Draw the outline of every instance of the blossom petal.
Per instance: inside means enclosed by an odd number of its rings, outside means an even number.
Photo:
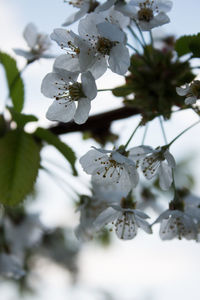
[[[56,28],[50,36],[51,39],[57,42],[57,43],[61,48],[65,47],[67,48],[69,47],[69,43],[70,41],[73,45],[74,44],[74,40],[69,31],[65,29],[60,28]]]
[[[151,234],[152,232],[151,226],[150,226],[148,222],[141,218],[137,216],[135,216],[136,221],[138,226],[139,227],[145,231],[146,233]]]
[[[89,99],[85,98],[81,98],[78,102],[78,106],[75,113],[74,118],[75,123],[80,124],[81,124],[85,123],[88,118],[89,112],[91,108],[91,101]]]
[[[136,147],[135,147],[128,150],[129,154],[128,153],[128,157],[134,161],[140,160],[144,158],[147,154],[154,152],[153,148],[149,146],[142,146],[144,145]]]
[[[164,152],[164,156],[167,161],[168,164],[171,168],[175,168],[176,164],[175,160],[171,153],[167,150]]]
[[[168,190],[172,183],[172,171],[171,167],[168,166],[165,162],[161,162],[161,163],[158,170],[159,177],[159,181],[160,187],[164,190]]]
[[[176,87],[176,91],[178,95],[183,96],[187,95],[188,91],[189,93],[189,89],[190,89],[188,84],[187,83],[186,87],[182,88],[183,87]]]
[[[34,48],[37,43],[38,34],[36,26],[32,23],[29,23],[25,28],[23,34],[24,37],[28,45],[31,49]]]
[[[80,70],[79,61],[77,57],[73,57],[69,54],[65,54],[58,56],[55,61],[53,66],[54,70],[61,69],[61,68],[67,70],[67,71],[76,72],[80,72]]]
[[[104,226],[109,223],[114,221],[119,214],[120,213],[111,207],[110,207],[108,208],[101,213],[96,219],[93,224],[96,229],[97,230],[101,229]]]
[[[185,100],[185,104],[187,105],[191,105],[196,103],[197,99],[197,97],[195,96],[190,96],[192,97],[187,97]]]
[[[67,26],[75,22],[83,17],[89,10],[89,2],[87,3],[86,1],[81,7],[79,11],[69,16],[66,20],[62,25],[63,26]]]
[[[137,234],[137,224],[135,220],[134,215],[133,213],[121,213],[121,215],[117,220],[115,224],[116,229],[115,230],[118,238],[125,240],[129,240],[134,238]]]
[[[99,167],[99,161],[100,161],[104,162],[108,160],[108,156],[96,150],[90,150],[84,155],[80,158],[80,164],[82,165],[83,169],[87,174],[91,174],[96,171]]]
[[[125,43],[126,38],[125,34],[122,30],[121,31],[117,25],[106,22],[103,22],[96,25],[99,33],[102,36],[108,39],[109,40],[114,42]]]
[[[127,48],[123,45],[122,44],[118,44],[112,48],[110,54],[108,62],[110,67],[113,72],[118,74],[120,75],[124,75],[127,71],[130,65],[130,61],[129,52]]]
[[[91,100],[95,98],[97,94],[97,90],[96,83],[94,78],[90,72],[84,72],[86,73],[82,73],[81,78],[83,91],[85,95],[86,95],[89,100]]]
[[[46,114],[47,119],[52,120],[50,121],[68,122],[72,120],[74,116],[76,110],[76,106],[74,102],[72,101],[68,101],[68,99],[64,99],[60,100],[55,100],[49,108]]]
[[[37,57],[37,56],[32,53],[32,52],[19,49],[16,48],[12,50],[14,51],[16,55],[22,56],[29,60],[31,60]]]
[[[93,62],[93,65],[88,68],[89,70],[92,74],[95,79],[98,79],[100,77],[106,72],[107,68],[107,64],[106,60],[104,56],[99,55]]]

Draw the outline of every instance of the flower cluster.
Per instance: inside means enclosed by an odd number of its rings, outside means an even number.
[[[85,172],[92,175],[92,183],[99,187],[101,194],[99,191],[100,199],[105,199],[104,194],[102,197],[102,191],[106,194],[108,189],[112,189],[112,194],[109,199],[113,199],[112,203],[107,201],[107,207],[103,212],[99,211],[99,216],[95,215],[96,219],[93,223],[93,231],[95,227],[98,229],[106,224],[114,222],[117,236],[122,239],[131,239],[135,237],[137,232],[137,228],[139,227],[143,228],[146,232],[151,233],[151,229],[149,225],[145,220],[148,216],[139,210],[135,209],[136,203],[131,199],[132,190],[138,185],[139,177],[138,167],[141,166],[141,169],[144,175],[147,179],[151,179],[155,176],[159,177],[161,189],[167,190],[171,186],[172,180],[172,170],[175,166],[175,162],[173,157],[165,146],[154,150],[149,146],[142,146],[131,148],[126,151],[124,145],[115,150],[107,150],[94,148],[81,157],[80,162]]]
[[[183,87],[176,87],[185,83],[187,77],[188,81],[195,79],[188,66],[188,62],[180,63],[173,58],[172,50],[162,50],[154,48],[152,29],[171,22],[167,14],[172,8],[172,0],[132,0],[128,1],[108,0],[101,3],[95,0],[73,0],[68,3],[78,10],[64,22],[63,26],[67,26],[79,20],[77,32],[63,28],[55,28],[49,37],[60,47],[62,54],[55,59],[52,72],[46,75],[42,82],[41,91],[46,97],[54,99],[45,116],[51,121],[66,122],[73,121],[80,125],[87,121],[91,108],[91,103],[96,97],[98,91],[96,81],[106,73],[108,69],[115,74],[125,76],[128,71],[130,72],[126,79],[126,85],[115,89],[116,94],[126,97],[133,93],[133,101],[125,98],[125,104],[134,102],[135,107],[140,109],[143,118],[138,127],[145,124],[156,117],[170,119],[173,105],[184,107],[180,96],[186,96],[185,104],[195,104],[200,97],[200,80],[195,80]],[[126,240],[133,239],[136,235],[139,227],[148,233],[152,233],[152,227],[146,220],[149,216],[141,210],[133,195],[140,181],[140,171],[151,184],[159,186],[161,190],[168,191],[172,186],[175,198],[169,203],[169,208],[161,214],[153,224],[161,222],[160,235],[162,240],[171,239],[175,237],[198,240],[199,230],[199,214],[191,213],[193,209],[177,195],[174,176],[174,171],[176,167],[175,161],[169,150],[170,146],[181,134],[168,144],[161,121],[161,127],[166,145],[155,148],[145,145],[128,148],[131,137],[125,145],[109,150],[94,147],[79,159],[84,171],[91,176],[92,188],[92,196],[81,195],[78,210],[80,214],[80,223],[76,229],[76,236],[81,240],[89,240],[106,225],[114,227],[118,238]],[[24,31],[24,36],[30,48],[29,52],[15,50],[16,54],[24,55],[29,62],[47,56],[44,52],[48,49],[50,44],[46,35],[39,34],[33,24],[29,24]],[[142,31],[148,31],[150,35],[151,45],[147,45]],[[128,30],[139,45],[129,43]],[[130,59],[128,47],[135,52]],[[159,84],[155,83],[163,70]],[[151,80],[147,89],[147,81]],[[176,99],[170,99],[175,95]],[[144,52],[140,53],[141,47]]]

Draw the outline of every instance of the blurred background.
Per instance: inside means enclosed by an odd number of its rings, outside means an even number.
[[[78,201],[77,193],[84,194],[90,194],[89,176],[85,175],[77,161],[77,167],[80,174],[79,178],[72,178],[63,158],[48,145],[42,152],[43,159],[42,164],[50,172],[40,171],[35,192],[27,201],[29,211],[39,213],[43,223],[50,228],[66,228],[69,238],[69,245],[73,244],[73,249],[66,248],[64,253],[59,248],[57,254],[60,258],[60,264],[54,263],[45,256],[36,259],[32,273],[29,279],[31,285],[34,289],[34,293],[23,293],[24,299],[61,300],[67,299],[72,300],[146,300],[189,299],[200,300],[199,284],[200,256],[199,244],[193,241],[161,241],[158,234],[158,226],[154,226],[154,235],[148,235],[142,232],[132,241],[120,241],[112,234],[110,243],[93,241],[83,244],[79,244],[72,231],[78,224],[79,214],[75,212],[75,202]],[[26,43],[23,38],[22,33],[27,23],[32,22],[36,25],[39,31],[50,34],[54,28],[59,28],[66,18],[73,10],[69,5],[61,0],[0,0],[0,29],[1,51],[7,52],[17,59],[19,70],[25,65],[25,60],[15,55],[12,49],[17,48],[26,49]],[[32,64],[24,71],[23,76],[26,86],[26,102],[24,112],[38,115],[40,126],[47,127],[52,124],[44,117],[51,100],[43,96],[40,91],[41,82],[45,75],[52,70],[53,60],[46,60],[42,59]],[[200,31],[200,21],[199,16],[200,4],[198,0],[185,1],[181,0],[174,0],[173,10],[169,14],[172,23],[154,31],[154,35],[171,34],[177,37],[186,34],[194,34]],[[187,133],[172,146],[171,151],[177,161],[190,160],[181,172],[190,171],[196,180],[192,190],[193,194],[200,195],[200,182],[199,127],[197,126]],[[196,120],[197,116],[191,110],[174,114],[173,119],[164,123],[169,142],[177,134]],[[62,135],[62,139],[74,149],[78,158],[88,151],[91,146],[100,146],[91,139],[83,141],[80,133]],[[93,103],[91,114],[105,111],[121,106],[121,99],[113,97],[110,92],[100,93]],[[115,134],[123,133],[120,138],[119,144],[125,142],[139,121],[139,117],[131,117],[126,120],[114,122],[112,129]],[[0,300],[14,300],[21,299],[22,295],[18,293],[20,287],[2,277],[0,283]],[[146,141],[146,145],[157,146],[163,143],[163,139],[158,120],[151,121]],[[112,88],[125,83],[123,78],[108,71],[104,76],[97,81],[98,88]],[[3,70],[0,67],[0,108],[2,112],[7,93]],[[137,132],[135,139],[131,142],[130,147],[141,143],[143,133],[143,128]],[[62,53],[54,42],[51,49],[53,53],[58,54]],[[76,32],[77,23],[69,27]],[[34,129],[32,125],[26,128],[29,132]],[[162,203],[165,209],[168,203]],[[108,144],[108,149],[113,146]],[[155,219],[153,212],[151,217]]]

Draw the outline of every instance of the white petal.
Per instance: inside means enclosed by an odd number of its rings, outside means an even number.
[[[102,36],[110,40],[111,41],[116,41],[120,43],[124,43],[126,39],[125,33],[121,30],[119,28],[117,25],[106,22],[104,22],[96,25],[99,33]]]
[[[125,185],[125,182],[124,185],[128,187],[126,188],[129,190],[137,186],[137,185],[139,181],[139,176],[135,166],[130,165],[128,166],[125,165],[125,168],[127,172],[128,176],[127,184]],[[121,179],[121,184],[122,182],[123,176]]]
[[[69,43],[70,41],[73,45],[74,41],[74,40],[69,31],[65,29],[60,28],[56,28],[50,36],[52,40],[56,41],[57,43],[61,48],[64,47],[68,48],[69,46],[68,42]]]
[[[135,215],[143,219],[151,218],[147,215],[147,214],[140,210],[136,209],[134,209],[134,211]]]
[[[49,108],[46,114],[47,119],[52,120],[50,121],[68,122],[72,120],[74,116],[76,108],[75,103],[72,101],[67,101],[67,99],[62,99],[64,100],[55,100],[51,106]]]
[[[98,230],[107,224],[115,220],[119,214],[120,213],[111,207],[108,208],[101,213],[96,219],[93,224],[96,229],[97,230]]]
[[[150,226],[148,222],[141,218],[137,216],[135,216],[136,221],[138,226],[139,227],[145,231],[147,233],[151,234],[152,232],[151,226]]]
[[[149,146],[137,146],[139,147],[135,147],[128,150],[129,154],[128,155],[129,158],[134,160],[135,161],[143,159],[146,155],[153,152],[153,148]]]
[[[146,31],[148,31],[152,29],[153,28],[169,23],[170,21],[169,17],[163,12],[161,12],[153,18],[150,22],[142,21],[139,22],[139,27],[140,25],[141,30]]]
[[[125,214],[121,214],[119,218],[117,220],[115,224],[117,237],[124,240],[128,240],[132,239],[136,236],[137,232],[137,224],[134,218],[134,214],[130,213],[123,213]]]
[[[47,74],[44,78],[42,82],[41,88],[41,92],[47,97],[52,98],[56,96],[61,92],[60,87],[62,87],[73,80],[74,81],[76,81],[77,78],[79,73],[77,72],[71,72],[61,69],[56,69],[56,72],[50,73]],[[64,92],[63,89],[62,92]],[[59,74],[58,72],[59,70]]]
[[[80,124],[82,124],[86,122],[88,118],[89,112],[91,108],[91,101],[89,99],[85,98],[81,98],[78,102],[78,106],[75,113],[74,118],[75,123]]]
[[[81,78],[83,91],[84,93],[87,97],[87,98],[91,100],[95,98],[97,94],[97,90],[96,83],[94,78],[90,72],[84,72],[86,73],[82,73]]]
[[[164,240],[170,240],[176,237],[177,235],[177,227],[175,223],[175,219],[170,217],[169,219],[163,219],[163,220],[161,224],[159,234],[161,239]]]
[[[187,97],[185,100],[185,104],[187,105],[191,105],[196,103],[197,99],[197,97],[195,96],[191,97]]]
[[[135,163],[131,160],[125,156],[121,154],[117,151],[113,151],[112,154],[112,158],[117,162],[121,164],[125,164],[129,166],[130,165],[135,166]]]
[[[159,177],[159,181],[160,187],[164,190],[168,190],[170,187],[172,183],[172,171],[171,167],[168,166],[165,162],[161,162],[161,163],[158,170]]]
[[[164,211],[153,223],[152,225],[153,225],[160,222],[164,219],[168,219],[171,214],[172,211],[168,209],[169,210]]]
[[[34,48],[37,43],[38,34],[36,26],[32,23],[29,23],[25,28],[24,33],[23,31],[23,35],[27,43],[30,48]]]
[[[175,168],[176,164],[175,160],[171,153],[167,150],[164,152],[164,156],[168,163],[168,164],[171,168]]]
[[[95,17],[98,18],[98,15],[96,14],[88,14],[84,19],[80,20],[78,28],[79,35],[84,38],[85,38],[89,35],[90,36],[98,36],[98,30],[97,32]]]
[[[32,52],[19,49],[13,49],[13,51],[14,51],[16,55],[22,56],[29,60],[35,59],[37,56],[32,53]]]
[[[187,95],[187,94],[189,91],[189,86],[187,83],[187,86],[183,88],[181,87],[176,87],[176,91],[178,95],[183,96]]]
[[[44,78],[42,82],[41,88],[41,92],[47,97],[52,98],[56,96],[60,92],[59,87],[59,86],[64,84],[63,80],[61,80],[59,75],[57,74],[59,73],[48,73]]]
[[[75,22],[80,19],[88,12],[89,8],[89,2],[87,3],[88,2],[84,3],[79,11],[69,16],[66,20],[62,25],[63,26],[67,26]]]
[[[106,60],[104,56],[99,55],[97,59],[94,62],[93,60],[93,65],[88,68],[90,72],[91,72],[95,79],[98,79],[100,77],[106,72],[107,68],[107,64]]]
[[[127,48],[123,45],[121,44],[117,44],[119,45],[114,46],[111,50],[108,62],[110,67],[113,72],[118,74],[120,75],[124,75],[127,71],[130,65],[130,61],[129,52]]]
[[[106,2],[101,5],[98,5],[96,9],[95,8],[95,12],[100,12],[105,11],[112,7],[116,1],[117,0],[107,0]]]
[[[62,68],[68,71],[75,72],[80,72],[80,70],[79,61],[77,57],[73,57],[69,54],[65,54],[57,57],[54,63],[54,67],[53,65],[54,70]]]
[[[82,166],[84,171],[88,174],[93,174],[99,167],[101,163],[101,161],[106,161],[108,160],[108,156],[105,154],[98,152],[100,151],[94,150],[89,150],[85,155],[80,158],[80,163]]]

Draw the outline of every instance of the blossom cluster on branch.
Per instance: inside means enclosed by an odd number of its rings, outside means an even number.
[[[9,187],[0,182],[2,193],[0,200],[4,205],[18,204],[32,191],[39,169],[42,169],[40,152],[45,143],[53,145],[69,162],[75,177],[77,173],[75,165],[76,157],[74,151],[56,135],[70,132],[79,131],[101,143],[101,148],[93,147],[78,160],[85,173],[91,176],[91,195],[80,195],[77,210],[80,214],[80,222],[75,231],[76,237],[82,241],[87,241],[99,235],[104,228],[114,229],[118,238],[124,240],[131,240],[136,236],[139,228],[143,229],[147,234],[152,234],[154,224],[160,223],[160,236],[162,240],[170,240],[174,238],[200,241],[200,200],[184,186],[178,187],[176,175],[177,166],[170,147],[186,132],[200,123],[198,101],[200,97],[200,83],[191,65],[191,59],[200,57],[200,35],[182,37],[176,41],[173,36],[164,37],[160,40],[161,46],[157,45],[153,33],[154,28],[170,23],[168,13],[172,8],[172,0],[109,0],[101,2],[94,0],[71,0],[68,4],[72,5],[76,11],[63,22],[64,27],[78,21],[78,33],[66,28],[55,28],[49,37],[38,31],[34,24],[30,23],[26,27],[23,34],[30,50],[14,49],[15,54],[26,57],[26,67],[41,58],[54,58],[50,51],[51,39],[60,47],[62,54],[55,58],[51,72],[46,75],[41,84],[41,94],[53,100],[46,113],[47,120],[62,122],[47,129],[39,127],[31,134],[27,133],[24,127],[29,122],[37,122],[36,116],[22,114],[23,102],[16,98],[15,90],[16,86],[23,95],[23,82],[14,60],[0,51],[0,62],[5,68],[8,76],[9,96],[13,105],[6,108],[10,116],[9,121],[2,115],[0,126],[0,148],[2,152],[1,164],[9,162],[12,153],[13,165],[17,166],[18,161],[25,161],[24,165],[31,165],[34,172],[27,172],[26,168],[19,171],[29,181],[27,191],[17,185]],[[0,274],[17,278],[24,276],[25,253],[35,244],[40,245],[45,241],[46,232],[37,215],[28,215],[25,211],[16,223],[7,211],[1,221],[0,238]],[[163,121],[170,119],[173,113],[191,108],[198,120],[175,136],[169,143],[167,140]],[[95,116],[89,116],[92,104],[98,94],[110,90],[114,96],[123,98],[123,107],[115,111],[108,112]],[[110,126],[113,121],[136,115],[141,115],[141,119],[137,127],[132,129],[132,134],[125,144],[119,145],[116,135],[111,132]],[[159,121],[165,143],[154,148],[150,145],[144,145],[149,123],[156,117]],[[124,77],[124,85],[111,89],[98,89],[98,81],[108,70]],[[161,209],[156,198],[163,197],[162,191],[171,194],[168,209]],[[141,127],[145,128],[141,144],[129,147],[136,132]],[[148,221],[149,217],[145,209],[152,208],[158,216],[155,221]],[[115,145],[109,150],[104,147],[109,140]],[[15,234],[22,236],[22,240],[15,241]],[[0,167],[0,177],[4,178],[3,168]],[[68,264],[69,269],[75,270],[76,266]],[[11,73],[8,64],[14,66]],[[72,253],[72,257],[76,256],[78,250]],[[135,195],[139,192],[140,201]],[[12,123],[17,127],[12,130]],[[20,258],[19,251],[24,255]],[[11,175],[7,172],[9,180]],[[155,189],[159,196],[154,193]],[[12,169],[9,165],[8,170]]]

